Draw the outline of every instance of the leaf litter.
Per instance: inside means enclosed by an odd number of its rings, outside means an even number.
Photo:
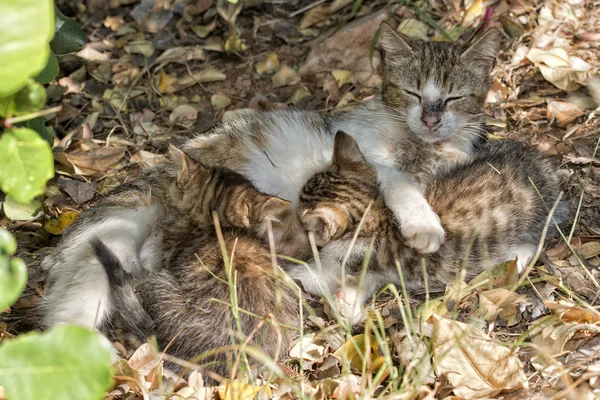
[[[365,321],[350,331],[337,324],[326,301],[305,296],[312,311],[306,313],[303,336],[290,346],[282,360],[283,378],[262,371],[249,378],[243,374],[210,388],[197,370],[182,378],[164,366],[161,354],[148,343],[135,350],[116,342],[124,357],[114,365],[113,386],[106,399],[187,398],[191,399],[294,398],[303,395],[309,399],[370,397],[401,398],[592,398],[600,393],[600,335],[598,306],[600,295],[600,164],[595,150],[600,133],[600,44],[599,8],[576,0],[555,0],[531,4],[521,1],[400,3],[335,1],[294,1],[288,5],[257,0],[236,5],[220,1],[59,0],[56,5],[83,24],[89,42],[77,55],[60,58],[61,72],[49,88],[49,106],[62,105],[63,110],[46,118],[56,133],[54,152],[58,175],[35,204],[24,210],[11,210],[11,200],[2,198],[0,226],[10,229],[19,242],[18,254],[29,266],[29,280],[21,304],[36,304],[45,289],[45,275],[35,269],[39,259],[78,215],[120,184],[134,179],[141,169],[161,162],[169,143],[177,144],[223,120],[231,121],[246,113],[292,106],[334,113],[370,98],[381,84],[381,55],[374,39],[380,22],[386,20],[403,35],[425,39],[468,41],[482,23],[500,28],[506,34],[492,81],[484,122],[493,141],[512,137],[534,145],[560,163],[564,190],[578,216],[572,232],[564,232],[568,240],[554,243],[519,287],[515,262],[504,263],[467,282],[456,280],[444,293],[406,298],[386,291],[375,298]],[[0,340],[8,340],[36,327],[35,309],[15,307],[0,315]]]

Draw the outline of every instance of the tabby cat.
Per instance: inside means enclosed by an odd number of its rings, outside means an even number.
[[[154,333],[161,349],[168,347],[167,353],[182,359],[190,360],[208,350],[243,342],[264,317],[271,317],[253,336],[253,343],[259,344],[269,356],[274,357],[278,348],[285,349],[293,332],[288,328],[274,327],[274,323],[297,327],[298,319],[298,303],[292,290],[279,279],[277,270],[273,270],[271,256],[258,237],[265,228],[266,220],[275,217],[289,206],[289,202],[260,193],[241,175],[223,168],[207,168],[193,161],[180,151],[173,149],[179,170],[167,195],[173,209],[162,225],[162,269],[134,274],[127,273],[114,253],[99,238],[91,239],[94,253],[105,269],[111,289],[110,323],[128,343],[138,345]],[[239,328],[234,320],[231,306],[232,300],[222,251],[212,223],[212,210],[217,213],[223,227],[224,243],[232,262],[232,280],[235,279],[237,304],[239,308]],[[199,364],[208,364],[205,370],[224,376],[228,366],[225,352],[200,359]]]
[[[501,262],[517,259],[520,272],[535,253],[550,209],[557,198],[559,183],[555,167],[536,150],[514,141],[504,141],[486,146],[468,163],[441,171],[428,186],[425,193],[428,202],[439,215],[446,234],[446,240],[437,252],[423,256],[410,247],[395,222],[392,211],[386,206],[377,184],[375,168],[367,163],[354,139],[342,132],[337,132],[333,160],[328,170],[313,176],[303,187],[298,208],[300,219],[305,229],[314,233],[316,243],[320,248],[321,273],[313,260],[307,269],[297,265],[289,268],[288,273],[292,278],[300,280],[307,291],[320,295],[335,293],[342,315],[356,321],[360,314],[360,308],[376,289],[388,283],[401,284],[396,263],[400,266],[407,289],[411,291],[424,290],[423,258],[427,269],[428,290],[443,290],[464,266],[469,277]],[[361,219],[363,223],[346,265],[346,274],[360,274],[365,256],[369,251],[372,237],[374,244],[362,287],[349,284],[341,291],[342,262],[351,245],[352,238]],[[568,219],[568,206],[562,201],[553,215],[555,224],[550,225],[548,237],[556,236],[557,228]]]
[[[212,133],[189,140],[182,148],[194,159],[206,165],[227,167],[247,177],[259,191],[291,201],[293,208],[297,205],[301,187],[312,175],[325,169],[331,161],[334,135],[338,128],[346,131],[356,139],[367,160],[375,167],[383,196],[398,223],[406,244],[423,253],[435,252],[444,240],[444,232],[438,218],[423,195],[422,189],[439,168],[469,159],[480,137],[480,125],[477,121],[490,85],[490,73],[494,65],[501,35],[497,29],[489,30],[467,48],[450,43],[426,42],[401,37],[386,23],[381,28],[380,43],[385,53],[382,95],[340,116],[328,116],[309,111],[286,110],[253,114],[217,127]],[[90,240],[94,237],[101,239],[127,269],[135,265],[134,271],[154,265],[159,258],[160,240],[154,233],[165,211],[161,205],[170,177],[164,170],[170,170],[168,165],[147,170],[136,183],[82,214],[64,235],[57,249],[43,261],[42,267],[49,271],[49,292],[43,304],[45,325],[67,322],[92,326],[100,326],[108,314],[109,290],[103,269],[91,252]],[[287,220],[275,232],[282,252],[300,256],[306,249],[305,233],[294,224],[295,213],[290,213],[291,222]]]

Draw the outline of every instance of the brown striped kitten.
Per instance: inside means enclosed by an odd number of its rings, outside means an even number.
[[[300,280],[307,291],[320,295],[337,292],[336,300],[342,315],[356,322],[361,315],[361,306],[380,287],[390,283],[401,284],[396,262],[400,265],[408,291],[423,291],[424,285],[422,258],[426,266],[429,291],[443,290],[464,265],[469,277],[501,262],[517,259],[520,271],[532,257],[541,239],[544,224],[550,209],[557,198],[559,183],[555,167],[536,150],[514,141],[504,141],[486,146],[469,163],[440,172],[426,189],[425,196],[439,217],[446,233],[446,240],[437,252],[423,256],[407,245],[389,209],[384,203],[377,184],[375,169],[365,161],[355,141],[348,135],[338,132],[335,138],[333,160],[328,170],[313,176],[303,187],[298,210],[301,221],[306,230],[314,232],[316,243],[320,248],[320,270],[311,262],[308,269],[300,266],[289,267],[288,273],[292,278]],[[345,267],[347,275],[360,274],[365,256],[370,251],[370,242],[374,237],[374,246],[361,287],[348,283],[341,285],[341,266],[361,218],[363,224]],[[555,236],[558,227],[568,219],[567,203],[561,203],[554,214],[548,237]]]
[[[274,218],[289,206],[289,202],[258,192],[245,177],[225,168],[208,168],[192,160],[179,150],[172,148],[173,158],[179,169],[164,200],[172,204],[172,211],[164,221],[162,228],[162,268],[154,271],[144,270],[138,275],[128,274],[114,253],[98,239],[91,241],[94,251],[105,270],[109,280],[113,311],[109,322],[118,330],[118,339],[125,338],[127,343],[139,344],[154,334],[162,351],[168,346],[167,353],[185,360],[192,360],[204,352],[243,342],[266,316],[271,317],[254,335],[250,344],[258,345],[271,357],[276,357],[279,348],[284,349],[292,334],[292,330],[277,325],[296,326],[298,317],[298,308],[293,291],[282,282],[278,270],[274,270],[269,252],[263,244],[262,239],[267,219]],[[225,247],[232,261],[232,276],[235,281],[238,321],[234,317],[230,286],[227,282],[226,266],[212,220],[212,211],[217,213],[221,222]],[[202,369],[225,377],[228,371],[228,358],[232,353],[231,349],[197,360],[200,365],[208,364]]]

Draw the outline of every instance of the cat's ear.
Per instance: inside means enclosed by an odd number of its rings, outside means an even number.
[[[174,146],[169,144],[169,154],[171,159],[174,163],[177,170],[177,183],[181,184],[185,183],[192,174],[199,169],[205,168],[199,163],[190,158],[185,152],[178,148]]]
[[[354,138],[344,132],[338,131],[335,136],[334,143],[333,160],[334,164],[358,163],[365,162],[365,160]]]
[[[385,52],[385,58],[389,61],[399,58],[411,57],[415,54],[406,39],[402,37],[386,22],[382,22],[380,25],[380,32],[379,43],[381,47]]]
[[[503,34],[496,28],[492,28],[488,30],[468,48],[465,50],[461,56],[463,60],[470,64],[483,69],[490,74],[495,65],[496,61],[496,56],[500,46],[500,42]]]
[[[270,196],[261,206],[261,220],[268,218],[276,218],[289,208],[291,202],[274,196]]]

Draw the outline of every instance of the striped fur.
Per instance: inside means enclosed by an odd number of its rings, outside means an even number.
[[[321,294],[338,290],[341,277],[341,265],[360,220],[363,225],[346,268],[347,274],[359,274],[370,242],[374,237],[374,246],[363,289],[350,288],[352,303],[342,304],[342,312],[354,319],[359,315],[361,305],[379,287],[388,283],[401,284],[395,262],[400,264],[408,290],[424,290],[423,259],[427,269],[427,279],[430,290],[442,290],[465,266],[468,276],[472,276],[498,263],[516,258],[521,269],[532,255],[539,242],[547,215],[558,195],[558,178],[553,165],[538,152],[517,142],[509,141],[488,145],[469,163],[440,172],[426,189],[426,198],[438,215],[446,232],[446,240],[437,252],[423,256],[408,246],[390,211],[379,192],[374,168],[367,164],[354,140],[340,131],[336,137],[333,161],[329,169],[312,177],[302,189],[298,212],[304,227],[315,234],[317,244],[321,246],[320,256],[323,272],[319,275],[315,263],[309,271],[297,266],[289,268],[288,272],[294,278],[301,280],[306,290]],[[568,218],[567,203],[561,203],[554,215],[555,222],[561,226]],[[553,224],[547,236],[554,237],[557,231]]]

